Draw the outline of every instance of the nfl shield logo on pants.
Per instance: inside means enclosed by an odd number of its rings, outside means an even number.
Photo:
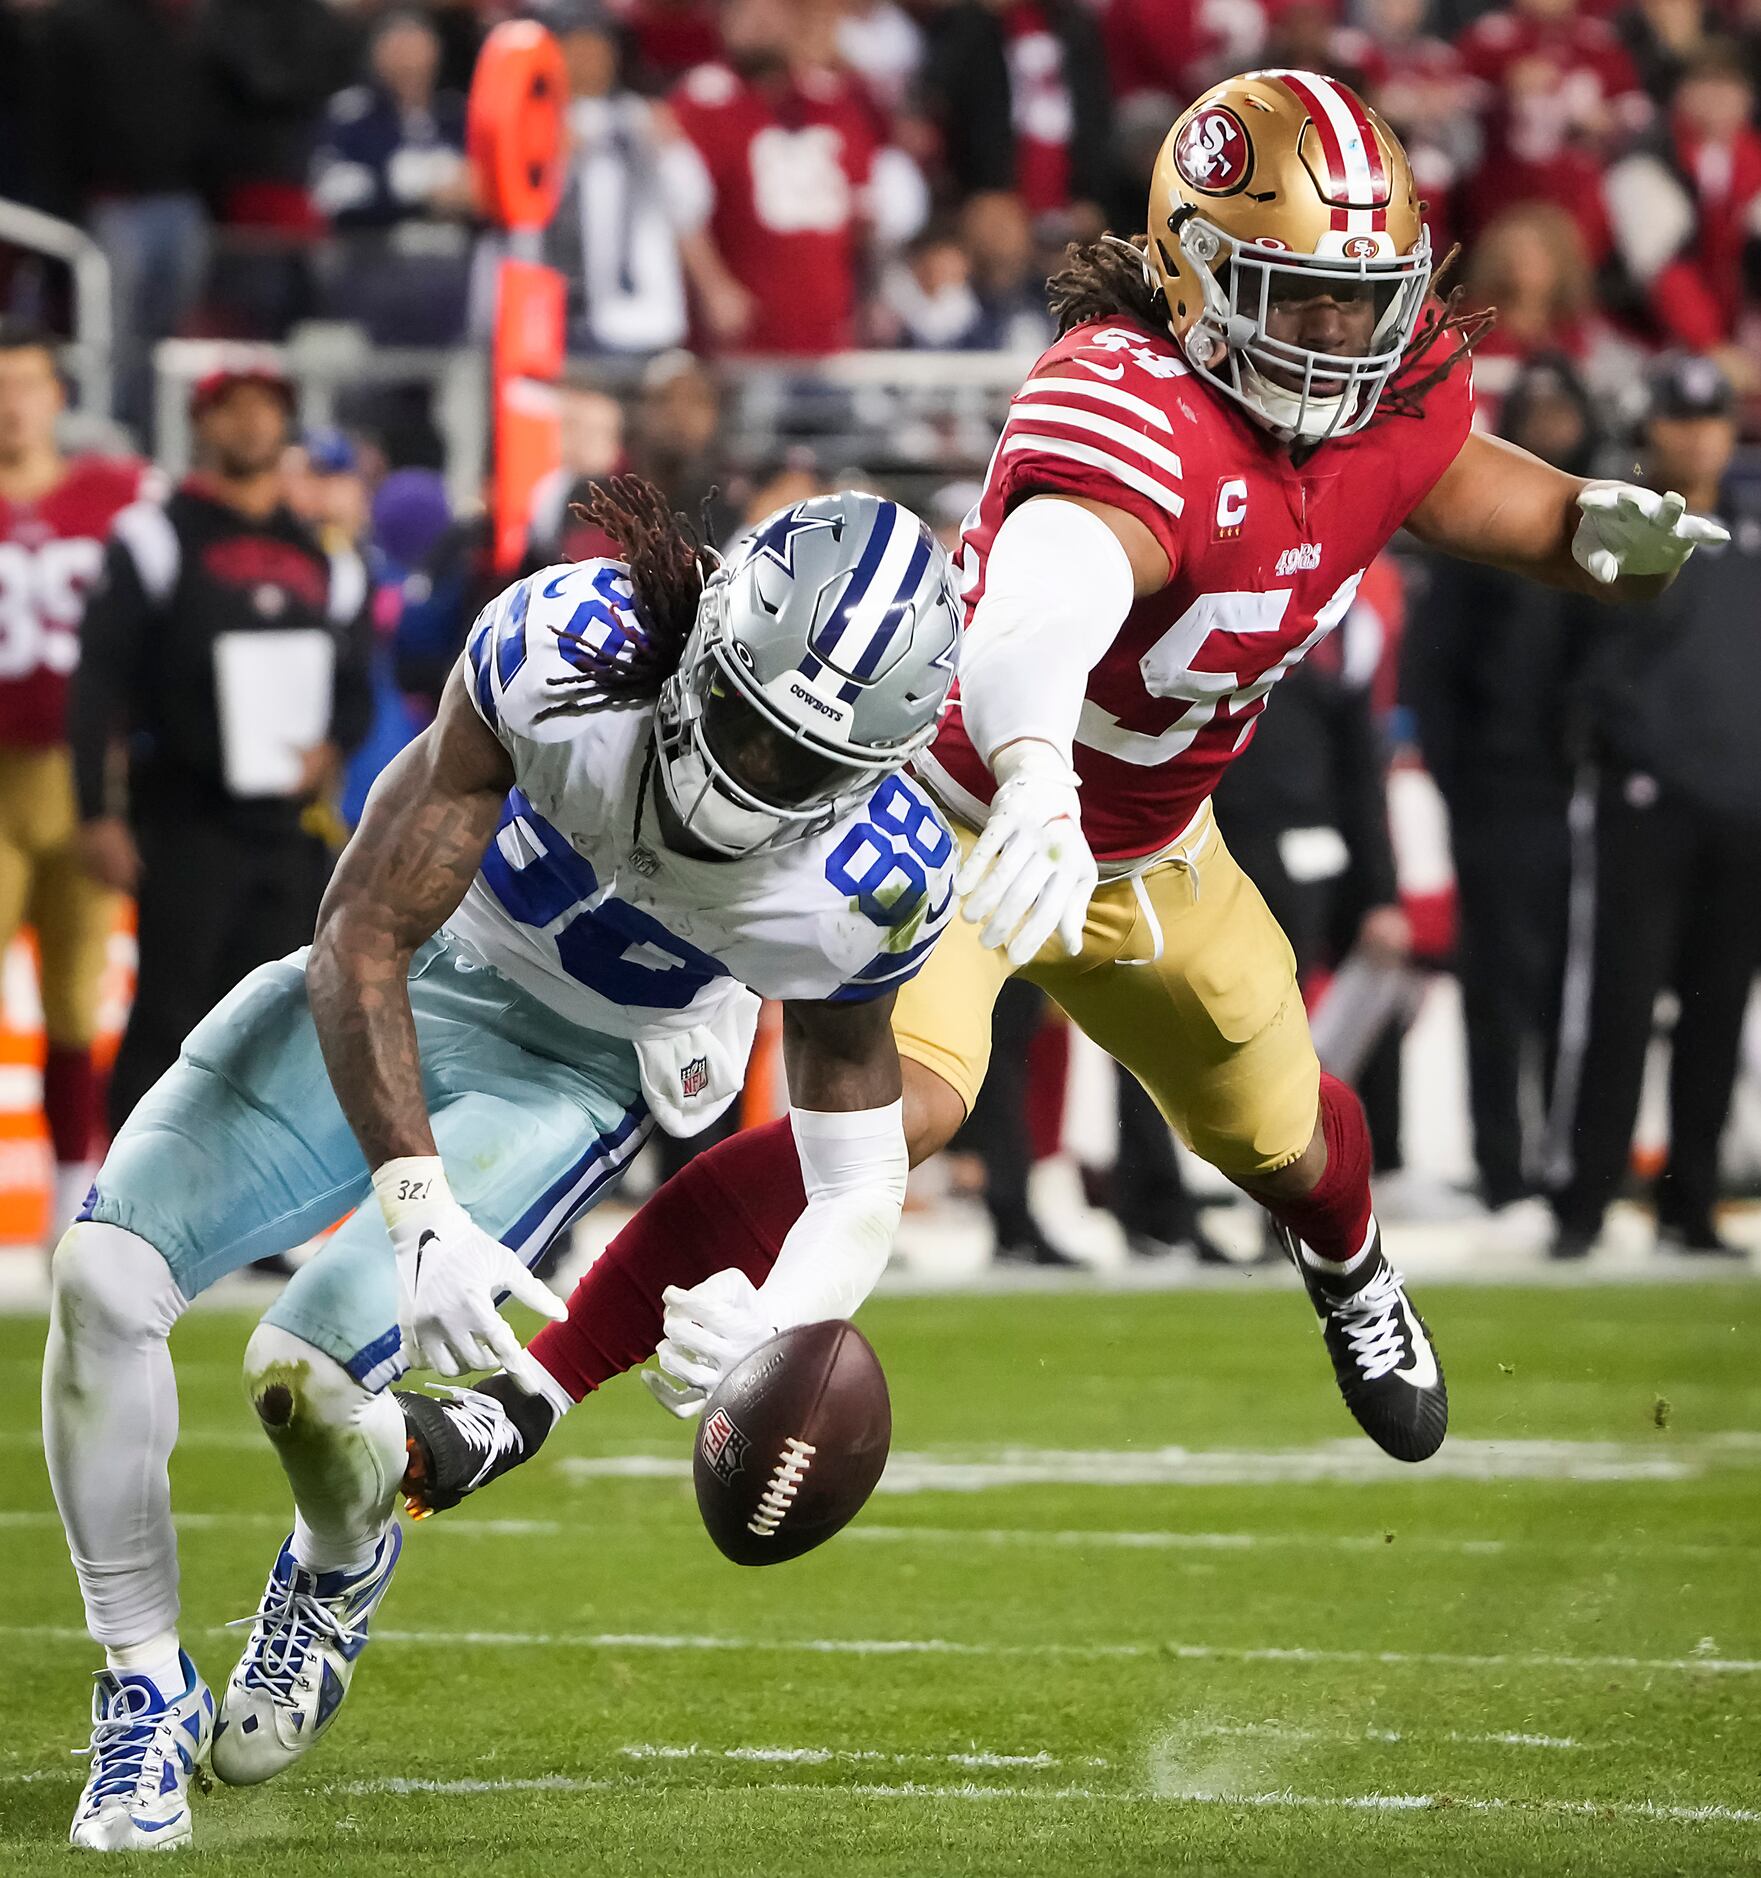
[[[682,1098],[691,1099],[701,1095],[707,1087],[709,1078],[706,1058],[701,1056],[687,1062],[680,1071]]]

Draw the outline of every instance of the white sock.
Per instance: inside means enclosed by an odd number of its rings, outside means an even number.
[[[144,1239],[115,1225],[86,1221],[69,1229],[52,1261],[53,1300],[42,1387],[43,1437],[52,1486],[63,1519],[91,1633],[97,1641],[116,1648],[139,1648],[142,1639],[169,1639],[173,1658],[179,1608],[176,1538],[171,1518],[168,1464],[178,1433],[177,1385],[165,1338],[187,1304],[160,1253]]]
[[[170,1630],[133,1646],[111,1646],[106,1649],[107,1667],[116,1673],[144,1677],[151,1682],[165,1700],[172,1701],[186,1692],[186,1681],[177,1633]]]
[[[575,1399],[548,1371],[535,1356],[533,1362],[538,1371],[540,1385],[539,1396],[553,1411],[553,1427],[572,1409],[578,1405]]]
[[[1340,1261],[1323,1258],[1317,1254],[1304,1242],[1299,1241],[1301,1255],[1305,1263],[1318,1272],[1333,1277],[1348,1277],[1358,1272],[1370,1258],[1377,1245],[1377,1225],[1372,1213],[1367,1226],[1364,1241],[1357,1252],[1348,1260]]]
[[[247,1348],[245,1368],[249,1393],[292,1486],[297,1511],[292,1552],[297,1562],[310,1571],[360,1570],[369,1562],[395,1514],[396,1495],[407,1460],[403,1414],[389,1390],[374,1393],[359,1385],[335,1359],[281,1327],[267,1322],[258,1325]]]

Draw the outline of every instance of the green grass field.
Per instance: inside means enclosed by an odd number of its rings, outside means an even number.
[[[1705,1874],[1761,1870],[1761,1286],[1741,1282],[1576,1290],[1431,1289],[1420,1295],[1449,1367],[1456,1417],[1443,1469],[1381,1462],[1345,1417],[1304,1303],[1290,1290],[881,1300],[863,1320],[889,1370],[897,1425],[890,1481],[851,1531],[802,1562],[759,1573],[724,1564],[701,1532],[685,1473],[686,1435],[626,1383],[572,1417],[533,1465],[462,1510],[414,1529],[346,1711],[306,1767],[273,1786],[199,1799],[196,1868],[280,1873],[928,1874],[932,1873]],[[38,1320],[0,1320],[0,1871],[63,1871],[93,1662],[37,1447]],[[250,1610],[287,1519],[280,1470],[250,1423],[236,1376],[248,1319],[197,1313],[178,1330],[185,1434],[174,1468],[183,1525],[186,1641],[217,1686],[240,1644],[217,1626]]]

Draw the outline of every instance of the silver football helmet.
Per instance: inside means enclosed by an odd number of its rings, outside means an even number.
[[[951,564],[926,524],[899,504],[870,494],[844,491],[780,509],[743,538],[707,585],[678,671],[665,681],[655,718],[659,769],[670,805],[695,840],[732,859],[795,840],[833,821],[930,742],[953,680],[962,613]]]

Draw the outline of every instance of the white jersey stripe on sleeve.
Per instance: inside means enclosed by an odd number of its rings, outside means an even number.
[[[1173,425],[1167,414],[1152,403],[1120,388],[1086,379],[1056,375],[1046,375],[1029,379],[1017,395],[1017,400],[1030,400],[1049,394],[1087,399],[1126,410],[1165,433],[1172,433]]]
[[[1075,407],[1034,402],[1030,404],[1018,403],[1012,407],[1009,422],[1032,418],[1041,424],[1054,424],[1082,430],[1117,445],[1176,480],[1183,480],[1183,467],[1179,455],[1119,422]]]
[[[1000,454],[1026,450],[1079,463],[1111,475],[1126,486],[1144,495],[1167,512],[1177,517],[1184,512],[1184,498],[1160,480],[1107,452],[1070,439],[1023,431],[1013,435],[1005,435]]]

